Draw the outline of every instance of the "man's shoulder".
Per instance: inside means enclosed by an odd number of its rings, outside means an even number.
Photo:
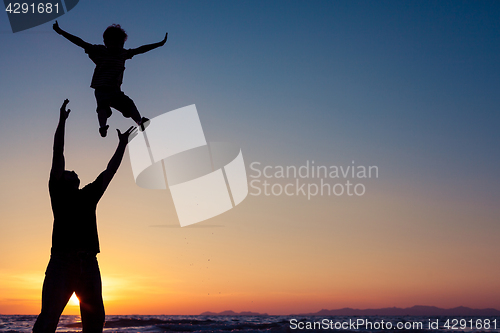
[[[52,200],[65,200],[71,197],[78,191],[72,190],[65,186],[65,183],[62,177],[56,178],[58,177],[52,177],[52,175],[49,179],[48,186],[49,190],[49,194]]]
[[[88,184],[81,189],[80,188],[81,193],[89,194],[90,195],[94,195],[100,198],[104,192],[103,187],[103,173],[101,173],[94,181]]]
[[[53,190],[62,186],[62,177],[60,177],[58,178],[52,175],[50,175],[48,185],[49,187],[49,191]]]

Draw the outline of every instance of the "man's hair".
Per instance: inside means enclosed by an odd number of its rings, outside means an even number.
[[[64,170],[62,179],[63,183],[65,186],[78,189],[78,188],[80,184],[80,180],[78,176],[74,171]]]
[[[106,46],[116,44],[123,46],[125,42],[127,39],[127,35],[125,31],[123,30],[119,24],[112,24],[104,31],[103,36],[104,43]]]

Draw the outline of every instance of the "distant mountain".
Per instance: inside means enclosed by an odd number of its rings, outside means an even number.
[[[445,309],[432,306],[415,306],[407,308],[396,308],[398,307],[375,309],[359,309],[345,308],[333,310],[324,309],[314,313],[293,314],[289,316],[376,316],[457,316],[500,316],[500,311],[492,308],[482,309],[474,309],[462,306],[449,309]],[[268,313],[243,312],[237,313],[230,310],[217,313],[207,311],[200,314],[200,315],[211,316],[268,316]]]
[[[398,308],[394,307],[390,308],[372,309],[359,309],[345,308],[334,310],[328,310],[324,309],[315,313],[297,314],[301,316],[378,316],[402,316],[406,315],[413,316],[500,316],[500,311],[492,308],[482,309],[474,309],[462,306],[449,309],[444,309],[432,306],[415,306],[408,308]]]
[[[228,311],[224,311],[219,313],[209,312],[204,312],[199,315],[214,316],[268,316],[268,314],[266,313],[260,314],[262,313],[250,312],[243,312],[237,313],[233,311],[229,310]]]

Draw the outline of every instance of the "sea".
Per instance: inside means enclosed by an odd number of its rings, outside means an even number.
[[[433,316],[429,317],[409,316],[327,316],[323,317],[313,316],[309,317],[301,316],[206,316],[202,315],[186,316],[180,316],[158,315],[154,316],[142,315],[121,315],[117,316],[109,315],[106,319],[104,332],[122,332],[126,333],[139,332],[215,332],[242,332],[341,332],[345,333],[352,332],[409,332],[430,332],[434,333],[447,332],[500,332],[500,317],[464,316],[451,317]],[[37,316],[33,315],[0,315],[0,332],[12,333],[21,332],[31,332]],[[81,317],[64,315],[60,319],[57,332],[81,332]]]

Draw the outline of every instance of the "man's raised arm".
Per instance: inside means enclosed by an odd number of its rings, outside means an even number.
[[[60,179],[65,169],[64,148],[65,124],[71,110],[70,109],[66,110],[66,107],[70,100],[66,99],[63,103],[60,109],[59,122],[54,135],[53,155],[51,173],[51,179]]]
[[[56,32],[64,37],[76,45],[82,47],[82,48],[87,49],[87,48],[92,45],[84,41],[80,38],[69,33],[61,29],[58,24],[57,19],[56,21],[53,25],[53,28]]]
[[[134,54],[134,55],[144,53],[156,48],[163,46],[166,42],[167,41],[168,33],[166,33],[164,39],[161,41],[157,43],[150,44],[144,45],[135,49],[132,50]]]
[[[117,171],[121,163],[122,159],[124,155],[125,149],[129,141],[129,136],[131,140],[131,138],[136,135],[137,131],[135,127],[131,126],[126,132],[122,133],[117,129],[119,141],[118,146],[114,154],[110,160],[105,171],[102,173],[103,177],[103,190],[105,190],[111,181],[113,177]]]

